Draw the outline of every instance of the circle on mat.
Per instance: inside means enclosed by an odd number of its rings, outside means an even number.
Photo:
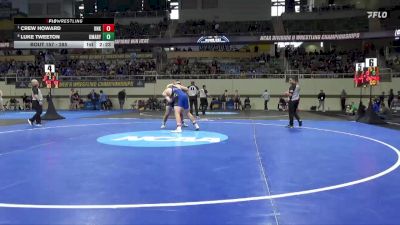
[[[239,114],[238,112],[206,112],[206,115],[234,115]]]
[[[152,131],[144,131],[136,132],[120,133],[99,137],[97,141],[104,144],[119,146],[138,147],[167,147],[190,146],[212,144],[218,143],[227,140],[228,136],[220,133],[203,131],[186,131],[186,130],[181,133],[173,133],[167,130],[156,130]]]

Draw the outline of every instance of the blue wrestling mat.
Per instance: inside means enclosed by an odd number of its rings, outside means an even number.
[[[396,194],[400,187],[399,157],[400,153],[400,131],[353,122],[327,121],[305,121],[305,128],[286,129],[286,121],[272,120],[225,120],[200,122],[201,131],[196,133],[190,125],[180,134],[170,133],[175,127],[173,121],[169,121],[167,130],[159,130],[160,120],[144,119],[138,120],[110,119],[78,119],[48,122],[43,128],[33,128],[26,125],[0,126],[0,223],[5,224],[163,224],[320,224],[397,224],[400,220],[400,197]],[[78,117],[84,117],[98,112],[81,112]],[[11,115],[29,115],[16,113]]]

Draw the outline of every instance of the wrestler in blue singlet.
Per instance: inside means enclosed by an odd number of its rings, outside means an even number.
[[[174,86],[171,87],[172,91],[172,96],[174,96],[175,107],[176,106],[182,107],[184,110],[188,110],[189,108],[189,101],[188,96],[184,91]]]

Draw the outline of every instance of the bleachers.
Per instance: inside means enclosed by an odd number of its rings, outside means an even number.
[[[400,6],[398,6],[398,7],[391,10],[389,10],[389,15],[388,15],[390,19],[387,19],[381,20],[381,22],[383,30],[390,30],[399,29],[400,21]]]
[[[368,32],[369,28],[367,17],[354,17],[350,18],[344,18],[332,20],[284,20],[283,23],[287,34],[296,34],[331,33],[359,32]]]
[[[169,74],[214,74],[218,75],[225,74],[239,76],[243,75],[260,74],[277,74],[283,72],[283,66],[282,60],[274,57],[268,57],[263,54],[253,58],[244,58],[240,59],[236,58],[186,58],[170,59],[167,65],[164,67],[163,72],[168,75]]]
[[[121,39],[128,38],[144,36],[152,37],[153,36],[163,36],[168,28],[168,22],[166,21],[162,21],[157,24],[146,24],[132,23],[128,25],[124,25],[116,24],[116,37]]]
[[[158,64],[152,54],[146,53],[140,53],[139,57],[134,57],[128,53],[118,53],[110,55],[96,55],[92,53],[86,53],[62,55],[55,53],[42,53],[37,55],[5,56],[1,56],[0,61],[0,73],[2,77],[12,74],[17,74],[18,77],[28,79],[32,77],[40,77],[43,73],[43,67],[45,63],[54,63],[59,70],[60,75],[72,80],[76,77],[107,77],[110,79],[123,79],[124,76],[135,75],[159,74],[174,75],[193,75],[210,74],[243,76],[241,75],[282,74],[288,70],[295,70],[302,74],[331,74],[354,73],[354,61],[363,61],[366,55],[361,50],[335,51],[334,50],[327,52],[320,51],[316,52],[306,52],[301,47],[294,50],[286,50],[285,56],[277,57],[262,53],[236,52],[174,52],[168,53],[167,60],[160,64]],[[397,56],[386,62],[386,66],[396,72],[396,66],[399,67],[399,57]],[[283,63],[288,61],[288,67]]]
[[[339,51],[321,52],[306,52],[300,48],[293,51],[287,50],[286,57],[290,64],[291,69],[297,70],[301,73],[315,74],[322,73],[354,73],[354,62],[363,60],[365,56],[364,53],[359,50]]]
[[[202,20],[198,21],[187,21],[183,23],[178,24],[176,35],[209,35],[220,34],[241,35],[264,34],[269,34],[273,33],[273,27],[271,21],[255,21],[233,22],[210,22]]]

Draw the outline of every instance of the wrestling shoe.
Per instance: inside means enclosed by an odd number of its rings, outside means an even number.
[[[299,127],[302,127],[303,123],[303,121],[301,119],[299,122],[298,120]]]
[[[164,124],[162,124],[161,129],[165,129],[166,127],[166,125]]]
[[[200,128],[198,124],[196,124],[198,123],[194,124],[196,131],[200,130]]]
[[[184,121],[182,125],[184,127],[188,127],[188,126]]]
[[[28,121],[29,125],[31,125],[32,127],[33,124],[31,120],[29,118]]]
[[[181,127],[177,127],[176,130],[170,131],[173,133],[181,133],[182,131]]]

